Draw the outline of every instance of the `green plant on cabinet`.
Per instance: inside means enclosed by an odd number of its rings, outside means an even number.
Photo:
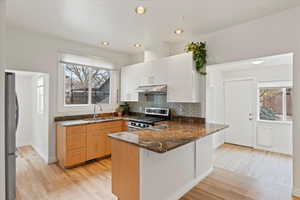
[[[207,75],[207,72],[205,71],[205,67],[207,63],[207,56],[206,43],[204,42],[192,42],[188,44],[185,49],[186,52],[192,52],[193,54],[193,59],[195,62],[196,70],[202,75]]]

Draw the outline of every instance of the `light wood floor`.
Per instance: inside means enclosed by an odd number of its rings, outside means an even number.
[[[20,152],[20,155],[17,159],[17,200],[116,200],[116,199],[111,192],[111,160],[109,159],[91,163],[83,166],[68,170],[63,170],[55,164],[47,165],[42,159],[30,146],[19,148]]]
[[[235,145],[225,144],[217,149],[215,156],[214,166],[225,169],[243,175],[249,176],[258,179],[262,181],[271,182],[281,185],[286,186],[292,186],[292,169],[293,161],[291,156],[281,154],[258,150],[253,149]]]
[[[111,160],[109,159],[90,163],[90,164],[68,170],[63,170],[54,164],[50,165],[46,165],[38,154],[29,146],[20,149],[20,155],[17,160],[17,200],[97,200],[116,200],[111,191]],[[203,181],[197,185],[194,189],[184,196],[181,200],[248,200],[252,199],[265,200],[293,200],[290,196],[291,188],[287,185],[278,184],[271,181],[274,179],[259,179],[243,175],[243,170],[239,170],[243,165],[232,164],[234,170],[230,171],[226,169],[215,168],[212,174]],[[227,149],[231,151],[233,147],[224,145],[218,152],[215,161],[217,165],[223,165],[229,168],[230,165],[224,160],[219,160]],[[255,169],[255,166],[249,168],[249,172]],[[233,160],[237,160],[236,156]]]
[[[236,174],[236,173],[223,169],[219,168],[215,168],[213,172],[205,179],[184,196],[181,200],[292,200],[291,193],[291,188],[280,185],[270,182],[266,182],[250,177]],[[300,199],[294,198],[294,200],[298,200]]]

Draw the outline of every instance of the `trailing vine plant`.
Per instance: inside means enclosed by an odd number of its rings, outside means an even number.
[[[207,75],[207,72],[205,72],[205,66],[207,62],[206,56],[207,57],[206,43],[204,42],[192,42],[188,44],[185,49],[186,52],[193,52],[193,59],[195,62],[195,66],[197,71],[202,75]]]

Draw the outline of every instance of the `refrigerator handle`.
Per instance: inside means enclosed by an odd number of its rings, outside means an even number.
[[[18,127],[19,121],[19,104],[17,96],[17,94],[15,95],[16,101],[16,129]]]

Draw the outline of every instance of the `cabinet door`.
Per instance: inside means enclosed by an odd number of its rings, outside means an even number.
[[[69,150],[83,148],[87,147],[86,146],[86,127],[84,126],[71,126],[73,127],[68,127],[66,133],[66,144],[67,148],[65,149]]]
[[[111,153],[111,139],[106,135],[113,133],[115,133],[123,131],[123,126],[115,126],[117,127],[113,127],[106,129],[102,130],[104,131],[105,139],[105,155],[110,155]]]
[[[78,148],[80,149],[75,149],[69,150],[66,152],[66,156],[65,160],[64,167],[70,167],[81,163],[86,161],[86,148]]]
[[[87,160],[89,160],[102,157],[105,156],[105,135],[101,126],[101,124],[93,124],[87,126]]]
[[[208,171],[213,168],[213,153],[214,155],[213,148],[213,136],[211,135],[204,138],[198,139],[200,140],[195,141],[196,145],[196,161],[195,159],[196,165],[196,176],[198,177],[204,174]]]
[[[129,66],[128,66],[121,69],[121,98],[122,96],[121,100],[124,101],[138,101],[138,95],[137,88],[140,82],[140,77],[139,70],[140,64],[135,65]]]
[[[200,91],[197,91],[196,86],[198,89],[200,82],[198,83],[196,79],[195,79],[198,75],[194,67],[194,63],[192,58],[192,54],[182,54],[174,56],[167,58],[168,72],[168,87],[167,102],[198,102],[197,96]]]
[[[128,95],[127,97],[128,92],[127,77],[128,75],[127,70],[128,72],[127,68],[128,69],[127,67],[123,67],[122,69],[121,67],[121,101],[128,101]]]

